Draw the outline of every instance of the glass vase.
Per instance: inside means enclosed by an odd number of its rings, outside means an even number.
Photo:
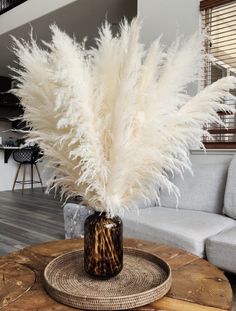
[[[85,221],[84,228],[84,268],[87,273],[93,277],[107,279],[113,277],[119,273],[122,269],[123,265],[123,227],[121,218],[117,216],[113,217],[109,217],[106,213],[96,212],[88,217]]]

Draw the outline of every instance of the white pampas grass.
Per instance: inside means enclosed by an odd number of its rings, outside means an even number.
[[[100,211],[105,211],[116,214],[142,200],[148,205],[159,199],[159,188],[164,187],[178,195],[178,190],[169,180],[169,173],[182,173],[184,169],[191,169],[189,158],[189,150],[192,145],[201,145],[201,139],[205,133],[204,126],[209,122],[222,123],[216,112],[220,110],[232,111],[223,101],[229,90],[236,88],[236,78],[230,77],[221,79],[192,98],[186,92],[187,85],[196,80],[198,71],[204,56],[201,52],[202,36],[197,34],[187,40],[179,38],[166,52],[158,38],[146,52],[139,40],[140,24],[139,20],[133,20],[130,26],[125,20],[121,25],[119,36],[113,36],[108,22],[101,28],[96,49],[86,50],[84,44],[78,44],[55,26],[51,26],[52,40],[45,50],[39,48],[33,39],[28,43],[15,39],[15,51],[22,69],[16,70],[20,84],[15,92],[20,98],[25,109],[24,118],[33,127],[28,139],[39,144],[44,151],[50,166],[54,168],[53,185],[61,190],[67,197],[82,196],[88,205]]]

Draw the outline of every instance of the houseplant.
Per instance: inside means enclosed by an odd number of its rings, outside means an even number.
[[[143,200],[146,206],[159,199],[159,188],[164,187],[179,196],[178,188],[168,179],[169,174],[181,173],[186,169],[191,169],[189,158],[189,150],[191,146],[200,146],[202,136],[207,134],[203,126],[210,121],[223,124],[216,111],[234,111],[222,101],[236,85],[236,78],[232,77],[223,78],[203,90],[193,97],[186,94],[187,85],[196,80],[200,66],[205,56],[201,51],[203,36],[196,34],[187,40],[178,38],[169,49],[165,50],[158,39],[146,50],[139,40],[140,22],[135,19],[130,26],[127,21],[121,22],[119,35],[113,36],[108,22],[100,30],[96,48],[85,49],[85,41],[80,45],[55,26],[51,26],[52,34],[52,42],[44,43],[45,48],[39,47],[33,39],[28,42],[15,39],[15,50],[21,69],[16,70],[19,86],[14,92],[20,98],[25,110],[23,117],[32,129],[28,138],[32,142],[38,143],[44,151],[50,167],[55,169],[51,180],[52,188],[59,188],[63,199],[81,195],[86,205],[94,208],[96,215],[94,225],[100,224],[89,239],[90,245],[85,242],[86,259],[89,264],[86,268],[88,272],[97,276],[107,277],[117,274],[122,267],[122,227],[118,218],[119,227],[113,219],[125,209],[136,205],[139,200]],[[112,234],[100,229],[104,225],[108,228],[114,226],[116,233]],[[105,224],[101,224],[101,215],[105,220]],[[112,263],[109,259],[118,258]],[[112,265],[112,269],[107,269],[108,265]],[[100,270],[100,266],[106,267]]]

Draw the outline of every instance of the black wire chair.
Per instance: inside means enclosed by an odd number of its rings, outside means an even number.
[[[30,148],[24,148],[17,150],[13,152],[13,159],[19,164],[14,181],[12,191],[14,191],[16,183],[22,184],[22,195],[23,193],[25,184],[31,184],[31,189],[33,189],[33,185],[37,183],[40,183],[43,190],[43,185],[39,170],[37,164],[38,160],[43,156],[43,154],[39,147],[36,145]],[[26,175],[26,171],[27,165],[30,165],[30,176],[31,176],[30,180],[25,180]],[[23,167],[23,180],[18,180],[18,177],[21,167]],[[34,180],[34,167],[35,167],[39,180]]]

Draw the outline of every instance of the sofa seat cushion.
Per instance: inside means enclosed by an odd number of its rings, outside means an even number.
[[[228,216],[232,218],[236,219],[236,156],[234,156],[229,166],[227,180],[225,193],[224,202],[224,213]]]
[[[224,195],[226,182],[229,163],[231,162],[232,156],[223,157],[208,155],[204,155],[200,156],[191,156],[192,167],[193,175],[188,171],[185,172],[183,178],[181,176],[177,175],[170,180],[180,189],[179,208],[182,209],[199,210],[212,213],[222,214],[224,202]],[[161,192],[160,203],[161,206],[171,208],[176,208],[177,201],[174,195],[163,189]]]
[[[198,211],[184,210],[159,207],[151,207],[153,208],[141,209],[137,215],[137,211],[127,211],[123,217],[124,229],[124,236],[153,241],[175,246],[202,257],[205,255],[205,249],[204,244],[206,239],[216,234],[225,229],[230,228],[236,225],[236,221],[222,215],[214,214]]]
[[[236,259],[235,261],[236,255],[236,225],[235,227],[225,230],[214,236],[206,240],[206,252],[208,260],[215,265],[220,268],[226,271],[230,271],[231,272],[236,273]]]

